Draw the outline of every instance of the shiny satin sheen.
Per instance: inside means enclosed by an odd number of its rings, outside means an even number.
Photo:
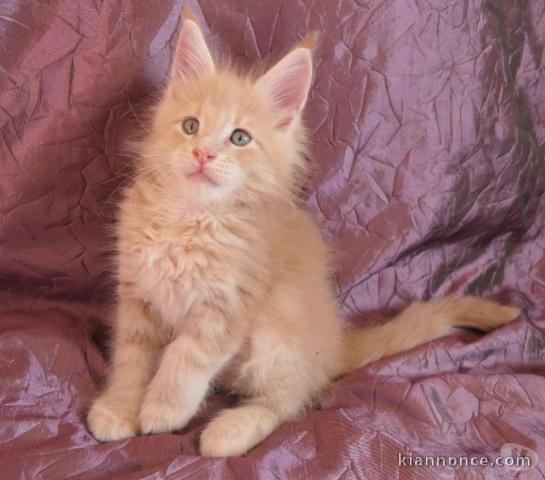
[[[122,185],[131,179],[133,159],[124,153],[125,143],[145,128],[144,111],[165,81],[179,25],[180,1],[57,0],[48,2],[5,0],[0,5],[0,471],[3,478],[232,478],[437,478],[496,478],[508,468],[410,468],[398,465],[398,455],[498,455],[505,444],[523,445],[545,459],[545,333],[545,173],[543,148],[545,140],[544,1],[532,0],[454,2],[445,0],[407,2],[403,0],[262,2],[201,0],[191,2],[210,41],[246,64],[254,64],[271,53],[277,57],[313,29],[322,32],[316,52],[316,75],[305,115],[311,131],[314,172],[305,189],[305,198],[337,256],[335,287],[347,322],[364,326],[406,305],[413,299],[437,297],[451,292],[483,294],[523,307],[525,318],[486,336],[464,332],[369,366],[337,382],[306,414],[275,432],[246,457],[227,461],[199,458],[195,441],[206,419],[233,399],[214,393],[199,416],[183,432],[100,444],[88,432],[84,418],[107,370],[108,317],[113,301],[110,230]],[[545,464],[524,472],[525,478],[542,478]]]

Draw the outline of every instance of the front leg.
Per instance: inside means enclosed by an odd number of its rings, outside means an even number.
[[[155,433],[168,432],[183,428],[195,414],[207,392],[211,380],[232,357],[240,344],[240,339],[229,332],[221,313],[190,318],[187,322],[187,328],[166,348],[158,369],[147,389],[140,413],[140,426],[142,433]]]
[[[137,435],[138,430],[138,416],[145,388],[152,376],[154,365],[158,357],[159,351],[165,346],[166,338],[149,311],[142,302],[121,296],[119,302],[115,322],[112,369],[105,391],[93,404],[88,415],[88,425],[95,438],[101,441],[112,441]]]

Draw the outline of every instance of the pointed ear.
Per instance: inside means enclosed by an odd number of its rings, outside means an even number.
[[[195,80],[209,75],[215,73],[215,68],[213,60],[202,33],[197,23],[196,19],[189,8],[185,8],[183,15],[183,25],[179,37],[172,68],[171,78],[186,81]]]
[[[269,98],[272,103],[273,107],[278,113],[281,119],[278,125],[279,127],[288,126],[292,121],[301,111],[306,101],[308,94],[312,78],[312,65],[311,50],[305,46],[299,46],[293,50],[269,70],[257,82],[258,88]]]

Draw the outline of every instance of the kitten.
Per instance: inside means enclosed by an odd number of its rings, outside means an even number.
[[[297,202],[297,172],[302,171],[306,137],[300,116],[312,82],[311,41],[298,45],[262,76],[252,73],[241,74],[229,66],[216,66],[194,17],[186,11],[168,86],[155,110],[151,131],[141,147],[138,180],[128,189],[121,205],[118,232],[118,296],[112,370],[105,391],[93,404],[87,420],[95,438],[106,442],[136,435],[181,430],[196,413],[212,382],[248,399],[237,407],[224,410],[206,427],[200,439],[201,455],[213,457],[243,455],[283,423],[299,414],[331,380],[375,360],[449,334],[455,326],[468,326],[486,331],[517,318],[518,310],[471,297],[451,297],[412,305],[387,324],[367,329],[351,329],[343,327],[330,283],[329,256],[313,219]]]

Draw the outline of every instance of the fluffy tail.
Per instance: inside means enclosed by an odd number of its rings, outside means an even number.
[[[463,327],[474,328],[485,332],[507,323],[518,317],[520,313],[517,308],[500,305],[490,301],[470,296],[460,297],[449,296],[444,298],[425,302],[413,303],[386,324],[372,327],[351,329],[346,332],[344,358],[341,375],[361,367],[380,358],[401,352],[449,334],[457,327]]]

